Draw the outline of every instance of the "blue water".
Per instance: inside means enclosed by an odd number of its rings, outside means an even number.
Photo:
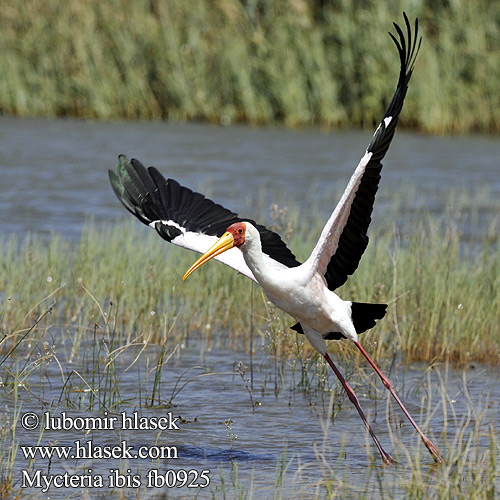
[[[3,146],[0,152],[1,194],[0,201],[0,233],[35,231],[45,233],[56,231],[71,238],[78,238],[84,223],[91,215],[98,221],[110,221],[127,216],[112,192],[107,177],[107,170],[115,167],[119,153],[156,166],[162,173],[194,189],[201,189],[215,200],[243,216],[254,216],[252,207],[264,189],[267,199],[282,205],[300,205],[305,211],[315,202],[327,219],[370,140],[371,132],[353,131],[288,130],[277,128],[252,128],[245,126],[220,127],[197,124],[171,124],[158,122],[110,123],[73,120],[20,119],[0,117],[0,134]],[[403,200],[399,215],[410,215],[426,209],[439,215],[445,210],[449,192],[465,192],[465,207],[470,196],[481,212],[473,227],[466,229],[478,236],[484,233],[499,210],[500,188],[500,138],[483,136],[434,137],[398,131],[386,157],[373,220],[374,225],[381,223],[394,205],[394,199]]]

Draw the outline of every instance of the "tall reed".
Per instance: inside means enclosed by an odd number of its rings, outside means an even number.
[[[411,8],[403,0],[387,3],[374,0],[358,3],[347,0],[328,2],[297,0],[218,0],[179,0],[140,2],[130,0],[63,2],[56,0],[13,0],[0,10],[0,112],[23,116],[75,116],[106,119],[145,119],[202,120],[225,124],[244,121],[254,124],[281,123],[291,126],[314,124],[327,127],[372,126],[381,117],[395,86],[399,65],[395,49],[387,34],[394,21],[402,23],[401,11],[408,10],[409,18],[419,17],[424,40],[401,123],[428,132],[500,131],[500,96],[496,85],[500,78],[499,22],[500,4],[493,0],[412,3]]]

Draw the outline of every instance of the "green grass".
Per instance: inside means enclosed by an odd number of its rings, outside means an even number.
[[[15,352],[16,346],[42,331],[46,324],[56,325],[70,342],[73,356],[77,356],[81,342],[91,334],[106,335],[114,345],[143,341],[171,346],[199,337],[208,344],[224,342],[226,347],[249,348],[253,331],[253,350],[257,340],[267,342],[269,349],[281,359],[311,356],[309,345],[289,329],[293,320],[269,303],[258,286],[217,262],[205,266],[186,282],[181,281],[182,274],[194,261],[197,255],[164,243],[153,231],[141,227],[131,219],[101,228],[88,222],[79,242],[69,242],[55,235],[47,239],[33,235],[20,239],[14,235],[0,242],[3,258],[0,274],[1,305],[0,326],[3,336],[0,351],[1,359]],[[374,329],[363,335],[363,342],[377,358],[390,360],[397,351],[408,361],[450,361],[461,367],[472,360],[494,364],[499,363],[498,312],[500,308],[500,253],[496,237],[498,220],[492,217],[490,231],[480,240],[465,241],[461,228],[466,219],[474,224],[474,209],[462,206],[471,197],[456,197],[450,204],[448,219],[441,222],[426,214],[395,229],[389,218],[372,232],[370,244],[358,270],[337,293],[346,300],[389,303],[388,315]],[[278,226],[287,227],[291,235],[289,245],[301,259],[307,258],[321,229],[323,219],[313,212],[300,219],[292,208]],[[333,343],[331,347],[341,353],[351,352],[347,342]],[[453,219],[457,211],[463,214],[464,222]],[[36,329],[32,325],[44,315]]]
[[[500,79],[500,4],[494,0],[417,3],[368,1],[361,4],[346,0],[331,2],[308,2],[304,0],[195,0],[188,2],[181,0],[138,2],[130,0],[63,2],[56,0],[12,0],[0,13],[0,74],[0,112],[22,116],[73,116],[106,119],[144,119],[201,120],[218,123],[248,122],[254,124],[282,123],[290,127],[313,124],[328,127],[372,126],[380,119],[396,85],[399,62],[395,48],[387,35],[394,22],[403,23],[401,12],[406,9],[410,18],[419,17],[424,41],[401,120],[403,125],[430,132],[500,131],[500,97],[497,83]]]

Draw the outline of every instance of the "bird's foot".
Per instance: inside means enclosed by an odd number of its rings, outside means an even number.
[[[424,443],[429,451],[433,457],[436,463],[439,464],[443,463],[443,458],[436,448],[430,440],[428,440],[428,441]]]
[[[387,453],[384,452],[384,454],[382,454],[382,458],[385,465],[392,465],[394,462],[394,458],[393,460],[392,456]]]

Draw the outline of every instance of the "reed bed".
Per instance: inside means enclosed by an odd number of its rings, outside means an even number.
[[[256,124],[282,123],[288,126],[317,125],[328,127],[372,127],[382,115],[394,88],[398,72],[397,54],[387,34],[394,21],[402,23],[401,11],[408,10],[409,18],[419,17],[424,41],[401,120],[402,125],[429,132],[500,131],[500,98],[496,84],[500,79],[500,23],[500,4],[493,0],[413,3],[410,9],[404,0],[386,3],[369,0],[361,4],[345,0],[330,2],[295,0],[218,0],[180,0],[140,2],[130,0],[63,2],[56,0],[14,0],[0,10],[0,74],[0,112],[20,116],[72,116],[105,119],[144,119],[199,120],[225,124],[237,122]]]

